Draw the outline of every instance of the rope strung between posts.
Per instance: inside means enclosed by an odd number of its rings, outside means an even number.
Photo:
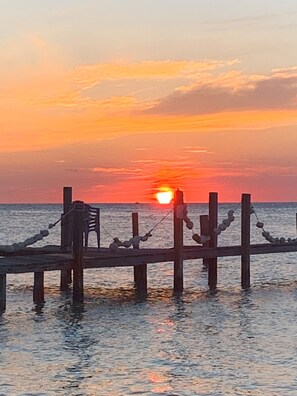
[[[56,226],[56,225],[73,211],[72,207],[68,212],[61,216],[61,218],[54,223],[49,225],[47,229],[40,230],[40,232],[35,234],[35,235],[28,238],[21,242],[15,243],[8,245],[0,245],[0,251],[2,251],[6,253],[11,253],[19,251],[23,249],[28,246],[32,245],[41,240],[49,235],[49,229],[51,229]]]
[[[265,230],[264,225],[264,223],[260,221],[258,216],[253,206],[251,204],[251,214],[255,215],[257,221],[256,226],[257,228],[262,229],[262,235],[267,241],[273,245],[296,245],[297,243],[297,238],[274,237],[270,234],[270,232]]]
[[[212,238],[209,236],[203,235],[199,235],[198,232],[194,232],[194,222],[188,217],[188,213],[187,204],[182,204],[184,205],[180,205],[180,209],[181,213],[179,215],[180,217],[181,215],[186,224],[186,227],[190,230],[192,230],[192,239],[199,244],[204,244],[210,240]],[[228,228],[235,219],[234,213],[238,208],[240,206],[240,202],[234,209],[235,210],[229,210],[226,218],[222,221],[214,231],[216,235],[219,235]]]
[[[133,248],[139,248],[139,246],[140,242],[144,242],[148,240],[148,238],[152,237],[152,233],[169,215],[173,212],[172,208],[165,216],[163,216],[161,220],[151,229],[144,235],[142,236],[137,235],[129,239],[122,242],[118,237],[113,237],[113,242],[109,245],[109,249],[113,252],[116,252],[119,247],[122,247],[129,248],[133,245]]]
[[[194,223],[188,216],[188,209],[186,204],[182,204],[177,207],[177,217],[181,219],[185,222],[186,226],[189,230],[192,230],[192,239],[199,244],[204,244],[210,240],[210,236],[201,235],[201,236],[196,232],[194,232]]]
[[[75,210],[74,209],[73,207],[71,208],[64,214],[54,223],[50,223],[48,227],[49,229],[54,228],[54,227],[71,213]]]

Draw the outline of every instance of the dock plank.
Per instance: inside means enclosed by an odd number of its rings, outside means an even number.
[[[84,255],[84,268],[97,268],[134,266],[146,264],[170,262],[174,261],[174,249],[158,249],[154,248],[148,249],[118,249],[117,253],[113,253],[107,248],[101,248],[100,252],[95,248],[89,248]],[[37,249],[32,253],[32,248],[24,254],[1,256],[0,261],[0,274],[11,274],[46,271],[53,271],[73,268],[73,260],[72,253],[62,253],[53,247],[49,250]],[[240,256],[242,251],[241,246],[208,247],[196,246],[184,246],[183,255],[184,260]],[[251,255],[278,253],[282,253],[297,252],[297,245],[281,245],[260,244],[256,245],[251,245]]]

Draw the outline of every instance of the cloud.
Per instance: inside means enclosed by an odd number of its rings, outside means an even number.
[[[249,111],[297,109],[297,76],[287,76],[281,75],[278,71],[278,75],[265,78],[259,79],[252,84],[245,85],[235,90],[229,87],[225,87],[205,84],[197,86],[188,91],[176,91],[166,97],[162,98],[153,106],[145,111],[150,114],[185,115],[197,115],[208,114],[232,111]]]
[[[91,169],[92,172],[96,172],[104,174],[120,174],[124,175],[131,174],[137,174],[141,172],[141,169],[137,169],[121,168],[103,167],[96,167]]]
[[[135,63],[118,64],[114,63],[108,64],[100,64],[81,66],[69,72],[68,77],[70,81],[74,82],[85,89],[89,88],[103,81],[110,80],[143,79],[165,79],[188,78],[192,78],[202,73],[215,70],[227,66],[231,66],[238,62],[237,60],[224,61],[218,60],[186,61],[174,61],[169,60],[165,61],[146,61]]]
[[[209,154],[213,152],[211,151],[210,151],[204,147],[198,146],[185,146],[184,149],[185,152],[188,153],[192,153],[196,154],[197,153],[205,153]]]

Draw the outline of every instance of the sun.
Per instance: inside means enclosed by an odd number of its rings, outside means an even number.
[[[162,204],[169,204],[173,198],[173,192],[171,190],[167,189],[168,190],[163,190],[157,193],[156,192],[156,197],[159,203]]]

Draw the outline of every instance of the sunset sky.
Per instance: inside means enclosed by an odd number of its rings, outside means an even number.
[[[0,123],[1,138],[0,153],[0,202],[62,202],[62,186],[73,186],[74,198],[92,202],[150,202],[161,187],[182,188],[187,202],[206,202],[210,191],[218,191],[220,201],[239,201],[242,192],[251,193],[253,201],[297,201],[297,0],[243,0],[25,0],[1,0]]]

